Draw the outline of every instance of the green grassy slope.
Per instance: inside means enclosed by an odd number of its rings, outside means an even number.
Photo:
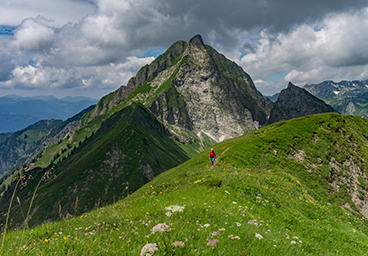
[[[33,229],[7,233],[2,250],[7,255],[55,255],[59,254],[94,255],[139,255],[145,244],[156,243],[158,250],[155,255],[361,255],[368,253],[368,220],[357,211],[364,212],[353,196],[356,189],[364,194],[362,202],[366,201],[367,181],[366,177],[368,150],[368,121],[362,118],[329,113],[301,118],[274,124],[213,146],[218,156],[216,167],[209,170],[208,151],[203,152],[183,164],[160,175],[131,195],[115,204],[71,219],[41,225]],[[171,228],[170,232],[152,233],[158,223],[165,223]],[[172,205],[182,206],[182,212],[166,209]],[[185,247],[173,247],[176,241],[185,242]]]
[[[28,181],[24,189],[15,195],[29,203],[32,196],[30,192],[34,190],[41,175],[49,171],[48,179],[39,189],[34,205],[36,210],[33,214],[30,225],[39,224],[40,220],[55,219],[61,214],[65,216],[69,214],[79,214],[97,207],[115,202],[136,190],[159,174],[189,159],[183,150],[169,136],[165,128],[150,112],[141,105],[134,104],[114,115],[101,125],[101,129],[93,136],[86,141],[68,158],[57,165],[50,166],[47,170],[35,169],[27,173],[27,177],[32,174],[33,179]],[[4,213],[8,204],[13,189],[8,192],[0,201],[0,211]],[[14,207],[13,224],[22,222],[21,211],[16,214],[18,206]],[[75,206],[77,200],[77,208]]]

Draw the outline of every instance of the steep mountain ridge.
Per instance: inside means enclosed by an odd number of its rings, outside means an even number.
[[[268,99],[264,100],[262,94],[258,92],[248,74],[240,67],[209,46],[205,45],[200,35],[196,35],[189,42],[179,41],[174,44],[163,54],[150,64],[141,68],[135,77],[131,78],[126,86],[122,86],[116,91],[102,99],[86,121],[90,121],[99,116],[112,114],[115,109],[119,109],[134,102],[140,102],[149,108],[163,122],[179,141],[189,143],[194,141],[204,134],[217,141],[236,136],[248,131],[253,130],[266,123],[272,104]],[[188,130],[192,133],[192,139],[183,136]]]
[[[322,113],[331,112],[336,112],[331,106],[327,105],[324,101],[320,100],[316,97],[309,93],[304,89],[296,86],[289,82],[288,87],[280,92],[280,94],[271,111],[268,123],[273,123],[278,122],[284,120],[289,120],[295,118],[311,115]]]
[[[45,169],[36,168],[27,172],[26,177],[32,177],[17,195],[20,198],[29,198],[33,195],[29,192],[34,190],[37,185],[35,181],[47,172],[46,182],[38,190],[38,195],[34,202],[37,208],[33,213],[33,217],[30,221],[31,225],[38,224],[47,219],[56,219],[60,214],[64,216],[84,212],[103,205],[110,204],[128,195],[131,191],[135,191],[160,173],[180,164],[189,159],[179,145],[169,136],[169,132],[162,123],[157,120],[155,116],[141,104],[132,104],[113,115],[102,124],[100,130],[86,141],[71,154],[68,158],[57,165],[52,165]],[[7,193],[0,200],[0,211],[4,212],[11,193]],[[15,213],[14,223],[22,223],[22,216]],[[78,209],[74,209],[77,199]]]

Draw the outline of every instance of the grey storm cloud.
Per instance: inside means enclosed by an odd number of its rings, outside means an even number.
[[[31,16],[22,17],[17,25],[12,38],[1,45],[5,63],[11,64],[0,73],[0,88],[16,87],[21,88],[69,88],[73,87],[94,89],[105,88],[116,88],[127,81],[141,66],[152,61],[151,57],[137,58],[153,48],[162,51],[178,40],[188,40],[196,34],[201,34],[205,41],[241,65],[252,77],[265,80],[271,72],[288,72],[284,79],[295,79],[300,82],[309,80],[313,73],[317,79],[338,78],[337,72],[341,73],[341,67],[365,66],[368,62],[366,46],[361,43],[366,41],[365,31],[368,19],[366,13],[367,1],[357,0],[346,1],[338,0],[299,1],[291,0],[234,0],[230,1],[218,0],[93,0],[55,0],[55,6],[49,6],[50,16],[63,17],[62,13],[74,6],[80,8],[88,6],[79,16],[75,12],[61,25],[44,13],[34,15],[37,5],[41,6],[42,0],[34,0],[35,10],[30,11]],[[351,76],[362,77],[365,72],[348,72]],[[10,1],[6,0],[0,6],[11,7]],[[0,25],[10,25],[6,22],[0,17]],[[240,61],[241,51],[246,51],[247,54]],[[363,19],[361,26],[356,26],[357,19]],[[16,5],[20,7],[23,0],[15,0]],[[58,6],[60,11],[59,16],[54,14]],[[347,29],[351,23],[355,31]],[[342,25],[339,21],[348,22],[347,26]],[[316,65],[325,65],[318,71]],[[30,7],[29,3],[24,1],[25,6]],[[339,37],[339,31],[346,34]]]

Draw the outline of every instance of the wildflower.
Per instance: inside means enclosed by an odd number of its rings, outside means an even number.
[[[230,194],[229,192],[225,190],[225,193]]]
[[[164,208],[168,211],[172,211],[173,213],[176,212],[183,212],[183,211],[185,208],[185,206],[174,205],[170,205],[172,206],[166,207]]]
[[[210,224],[204,224],[204,225],[202,226],[206,228],[210,226]]]
[[[224,228],[220,228],[219,231],[223,232],[227,229]]]
[[[169,217],[171,217],[173,213],[178,212],[183,212],[183,211],[185,207],[186,206],[172,205],[168,207],[165,207],[166,211],[167,209],[166,215]]]
[[[164,223],[160,223],[158,224],[152,228],[152,233],[159,232],[161,233],[166,232],[170,232],[171,230],[171,228],[167,225]]]
[[[263,239],[263,236],[257,233],[255,233],[255,237],[258,239]]]
[[[257,228],[258,224],[258,223],[256,219],[252,220],[250,220],[249,219],[248,224],[253,225],[255,225]]]
[[[234,201],[231,203],[236,204],[238,203]]]
[[[236,221],[236,224],[239,228],[242,224],[238,222],[237,223]]]
[[[296,241],[292,240],[290,243],[290,245],[295,244],[296,244]]]
[[[214,233],[213,231],[211,235],[213,236],[217,236],[218,234],[218,232],[214,231]]]
[[[210,246],[215,247],[216,243],[220,242],[219,241],[218,239],[212,239],[207,242],[207,246]]]
[[[240,237],[239,236],[235,236],[231,234],[231,235],[228,236],[229,239],[234,240],[240,240]]]
[[[177,241],[173,243],[174,248],[175,247],[180,247],[178,246],[183,247],[185,246],[185,243],[181,241]]]
[[[140,256],[150,256],[154,254],[156,250],[157,251],[158,251],[157,244],[155,243],[151,244],[147,244],[143,247],[141,251]]]

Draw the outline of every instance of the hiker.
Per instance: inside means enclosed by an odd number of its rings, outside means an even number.
[[[215,162],[216,155],[212,147],[211,150],[209,154],[209,157],[212,165],[210,166],[214,166],[214,160]]]

